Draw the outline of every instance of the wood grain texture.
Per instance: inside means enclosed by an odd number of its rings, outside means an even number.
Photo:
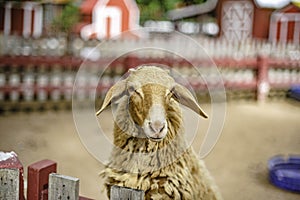
[[[0,169],[0,199],[11,200],[19,200],[19,170],[17,169]]]
[[[133,189],[129,188],[116,186],[112,186],[111,189],[111,191],[110,200],[144,200],[144,191],[140,190]]]
[[[49,200],[79,200],[79,179],[77,178],[67,176],[54,173],[53,173],[49,175],[49,192],[48,190],[49,197],[48,195]]]

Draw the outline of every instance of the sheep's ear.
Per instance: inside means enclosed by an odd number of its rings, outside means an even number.
[[[122,97],[126,91],[126,80],[123,80],[118,82],[109,89],[104,99],[104,101],[101,108],[97,111],[96,115],[99,115],[104,109],[110,105],[112,101],[115,101]]]
[[[202,109],[199,105],[194,97],[188,89],[183,86],[179,84],[176,84],[172,89],[171,91],[175,100],[185,106],[186,106],[197,113],[198,114],[205,118],[208,118],[208,116]]]

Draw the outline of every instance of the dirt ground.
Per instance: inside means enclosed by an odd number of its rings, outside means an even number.
[[[300,195],[284,191],[273,186],[268,182],[267,173],[267,162],[270,157],[279,154],[300,154],[300,103],[285,100],[259,104],[255,102],[231,102],[227,104],[226,118],[221,137],[213,150],[205,159],[208,167],[220,188],[225,200],[248,200],[252,199],[293,200],[300,199]],[[71,111],[55,111],[39,113],[19,113],[0,116],[0,151],[15,151],[25,167],[25,179],[27,175],[27,165],[42,159],[50,159],[58,162],[58,173],[80,178],[80,195],[96,199],[107,199],[101,191],[101,180],[98,175],[104,166],[87,152],[80,140],[76,130]],[[104,120],[104,126],[111,126],[111,123],[105,123],[112,120],[111,116],[107,110],[102,115],[100,120]],[[197,150],[202,142],[196,139],[193,145]],[[210,105],[204,105],[204,109],[209,109]],[[103,127],[109,130],[112,127]]]

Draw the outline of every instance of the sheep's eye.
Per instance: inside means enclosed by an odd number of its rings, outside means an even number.
[[[133,92],[142,98],[142,94],[137,90],[133,90],[135,91]]]
[[[141,99],[143,96],[138,89],[136,89],[132,86],[128,88],[129,95],[137,94]]]
[[[129,86],[128,89],[128,93],[131,94],[135,92],[135,88],[133,86]]]

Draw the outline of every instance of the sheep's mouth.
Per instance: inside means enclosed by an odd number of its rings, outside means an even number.
[[[157,142],[162,141],[164,137],[149,137],[149,139],[155,142]]]

